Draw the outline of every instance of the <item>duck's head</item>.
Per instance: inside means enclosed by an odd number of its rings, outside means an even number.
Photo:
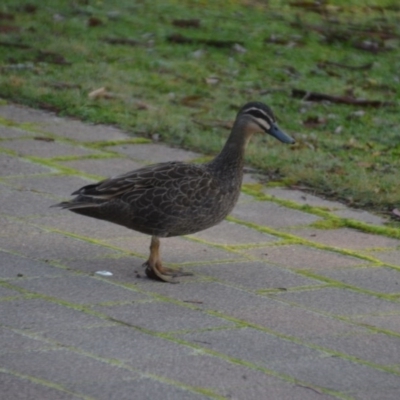
[[[271,109],[263,103],[259,102],[249,102],[242,107],[238,112],[236,120],[239,121],[243,121],[245,125],[245,130],[250,134],[258,132],[264,132],[274,137],[284,143],[292,144],[296,141],[277,127],[277,125],[275,117]]]

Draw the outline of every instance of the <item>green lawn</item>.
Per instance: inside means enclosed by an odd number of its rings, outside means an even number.
[[[217,0],[118,0],[113,1],[65,0],[3,0],[0,5],[0,97],[95,122],[116,124],[133,133],[213,155],[220,149],[229,133],[227,129],[240,105],[252,100],[264,101],[272,107],[282,128],[297,139],[296,146],[285,146],[269,137],[255,137],[247,152],[248,163],[268,174],[270,184],[300,185],[320,194],[342,200],[352,205],[388,212],[400,205],[400,133],[399,129],[400,65],[400,7],[395,0],[332,1],[319,8],[305,1]],[[378,107],[327,102],[307,102],[291,95],[293,88],[349,98],[373,100],[392,103]],[[89,96],[95,89],[106,88],[99,96]]]

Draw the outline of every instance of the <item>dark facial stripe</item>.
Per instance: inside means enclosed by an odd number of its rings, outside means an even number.
[[[267,120],[270,124],[274,122],[274,117],[265,112],[265,111],[258,108],[250,108],[248,109],[243,111],[242,114],[248,114],[256,118]]]
[[[242,115],[248,115],[252,117],[253,117],[253,121],[262,129],[267,132],[269,131],[274,123],[274,119],[272,115],[270,115],[265,111],[259,108],[255,107],[252,107],[242,111]]]

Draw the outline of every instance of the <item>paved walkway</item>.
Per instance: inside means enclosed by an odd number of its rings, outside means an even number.
[[[178,285],[149,281],[140,267],[148,253],[149,237],[110,224],[49,207],[88,182],[134,169],[149,162],[196,159],[200,155],[131,137],[112,127],[90,125],[3,102],[0,111],[0,396],[4,400],[27,399],[152,399],[234,399],[301,400],[354,399],[399,400],[400,393],[400,241],[379,217],[297,191],[262,187],[247,176],[242,197],[230,218],[215,228],[187,237],[162,240],[162,252],[165,262],[193,271],[194,276],[182,278]]]

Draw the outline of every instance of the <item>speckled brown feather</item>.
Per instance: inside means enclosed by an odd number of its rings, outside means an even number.
[[[241,181],[241,171],[233,185],[232,179],[228,182],[213,174],[213,164],[188,164],[180,162],[168,162],[150,166],[137,170],[84,187],[73,193],[78,196],[70,202],[61,203],[60,205],[74,212],[99,219],[107,220],[150,235],[164,237],[183,235],[193,233],[207,228],[214,225],[224,219],[234,206],[238,197]]]

